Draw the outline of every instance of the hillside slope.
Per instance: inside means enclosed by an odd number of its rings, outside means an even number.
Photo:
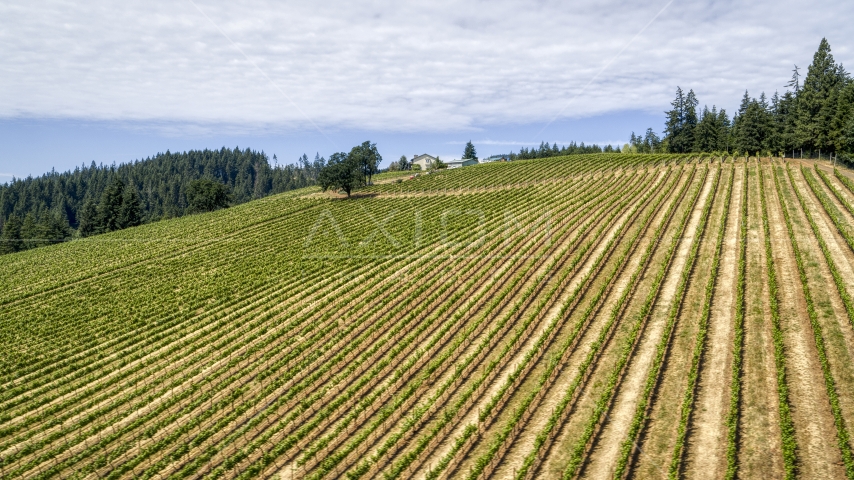
[[[0,475],[16,478],[191,478],[486,477],[656,477],[667,471],[717,479],[730,469],[747,478],[780,477],[794,468],[809,476],[840,478],[854,474],[849,430],[854,414],[854,242],[846,230],[854,221],[854,186],[827,168],[771,160],[599,154],[482,165],[374,185],[346,200],[310,188],[273,196],[217,212],[175,219],[0,257]]]

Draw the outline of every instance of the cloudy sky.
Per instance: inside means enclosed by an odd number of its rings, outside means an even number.
[[[846,65],[854,61],[854,37],[849,32],[854,16],[854,2],[815,0],[808,1],[552,1],[410,2],[388,1],[316,2],[179,0],[134,2],[6,0],[0,4],[0,171],[1,179],[66,169],[85,162],[125,162],[161,151],[238,145],[264,151],[289,164],[301,153],[328,155],[367,139],[377,142],[385,160],[426,152],[452,157],[461,155],[464,141],[472,139],[481,155],[504,152],[544,141],[623,144],[632,130],[663,129],[663,114],[677,85],[695,90],[701,102],[733,110],[746,88],[753,94],[783,90],[794,64],[806,68],[822,36],[829,39],[835,58]]]

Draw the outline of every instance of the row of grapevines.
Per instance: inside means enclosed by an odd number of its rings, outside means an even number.
[[[673,260],[676,248],[699,195],[703,181],[700,186],[695,187],[693,192],[678,223],[672,240],[665,251],[663,260],[653,277],[652,286],[634,321],[631,325],[628,335],[618,350],[618,358],[611,373],[608,375],[604,390],[600,394],[595,403],[593,413],[585,424],[583,432],[576,444],[571,448],[569,460],[562,474],[565,479],[573,478],[577,476],[587,455],[592,447],[593,442],[602,426],[604,416],[612,405],[615,395],[627,369],[628,364],[636,349],[638,342],[652,311],[652,307],[659,294],[664,279]],[[670,205],[675,213],[677,201]],[[658,239],[661,231],[654,237]]]
[[[839,294],[848,315],[849,322],[854,326],[854,303],[847,289],[845,280],[838,268],[826,243],[820,234],[817,226],[810,212],[807,208],[802,195],[799,190],[795,190],[802,210],[805,214],[816,237],[834,280]],[[826,198],[827,197],[816,195],[826,212],[830,206]],[[828,187],[833,188],[829,180],[824,173],[815,168],[824,182]],[[815,187],[814,189],[808,178],[808,183],[815,194],[820,192]]]
[[[542,301],[541,302],[538,306],[538,310],[540,308],[544,308],[544,306],[548,300],[547,298],[546,300]],[[612,195],[613,198],[619,198],[619,192],[614,192]],[[605,204],[609,203],[611,202],[605,202]],[[605,223],[607,224],[607,220]]]
[[[655,241],[652,241],[645,251],[636,270],[630,278],[620,297],[617,301],[599,335],[591,346],[587,356],[578,367],[578,372],[555,408],[544,427],[535,438],[533,450],[527,455],[517,475],[518,479],[533,477],[544,457],[540,452],[548,451],[561,425],[574,407],[580,393],[592,373],[592,368],[613,336],[619,319],[627,305],[627,301],[636,289],[638,281],[650,260]],[[641,227],[637,229],[619,258],[615,270],[622,272],[626,259],[633,255],[639,245],[638,241],[650,227],[652,219],[658,212],[664,201],[675,185],[665,188],[640,223]],[[658,238],[674,212],[675,201],[665,214],[662,223],[653,235],[653,239]],[[675,198],[681,199],[690,181],[686,181]]]
[[[780,183],[774,169],[775,180],[781,199],[781,204],[790,240],[792,245],[806,303],[807,311],[814,337],[825,382],[826,390],[830,403],[837,435],[837,439],[848,479],[854,479],[854,454],[851,449],[849,433],[841,409],[835,380],[832,373],[826,349],[826,344],[823,333],[823,329],[818,319],[815,306],[809,286],[804,262],[800,247],[794,232],[789,212],[784,202],[780,189]],[[792,176],[791,170],[786,168],[792,189],[797,192],[797,187]],[[809,175],[808,171],[802,167],[802,174]]]
[[[605,279],[604,283],[593,297],[590,303],[573,330],[557,351],[549,357],[549,360],[534,389],[530,390],[514,410],[513,414],[490,443],[486,452],[478,458],[469,474],[469,478],[491,475],[503,456],[556,378],[567,354],[572,352],[576,343],[592,318],[601,306],[614,284],[625,263],[626,256],[622,255],[618,260],[614,269]],[[620,243],[626,231],[626,227],[636,220],[636,215],[645,202],[636,204],[636,206],[621,225],[607,245],[606,250],[611,251],[611,247]],[[571,296],[572,302],[563,304],[555,322],[556,328],[549,330],[556,332],[568,318],[580,297],[576,294]],[[548,348],[549,340],[543,344],[543,353]],[[518,378],[524,378],[527,372],[523,371]],[[631,250],[635,243],[631,242],[627,249]]]
[[[749,173],[748,163],[745,161],[741,198],[740,218],[738,236],[738,254],[737,263],[735,313],[733,329],[733,357],[731,369],[730,403],[726,418],[727,432],[727,443],[726,458],[727,466],[725,477],[729,480],[735,478],[738,466],[737,462],[739,423],[741,412],[741,391],[743,364],[744,331],[746,276],[746,268],[747,230],[749,195],[748,197]]]
[[[469,355],[463,363],[458,365],[454,377],[445,381],[442,387],[435,393],[433,398],[421,407],[423,413],[417,413],[418,418],[425,418],[427,405],[431,405],[435,408],[441,405],[435,401],[441,396],[447,396],[452,392],[448,389],[454,382],[458,382],[461,377],[468,374],[467,369],[477,364],[477,358],[489,351],[484,347],[488,344],[495,344],[492,340],[488,342],[482,342],[475,354]],[[360,476],[366,472],[371,462],[376,465],[370,469],[377,472],[380,465],[378,461],[394,444],[397,440],[412,432],[412,430],[421,426],[417,419],[408,423],[405,432],[398,433],[391,441],[385,443],[374,457],[361,463],[353,473]],[[554,288],[559,288],[568,274],[583,257],[582,255],[576,255],[569,268],[565,269]],[[593,239],[597,239],[608,225],[608,220],[600,221],[602,225],[597,233],[593,235]],[[591,240],[581,247],[580,254],[585,254],[595,241]],[[574,251],[581,239],[580,235],[565,251]],[[525,292],[525,298],[533,299],[536,293],[532,288]],[[513,311],[518,313],[526,307],[518,302]],[[510,326],[506,315],[500,324]],[[537,290],[541,289],[545,285],[537,281]],[[423,436],[419,444],[425,445],[425,440]],[[648,180],[641,184],[641,189],[650,181]],[[487,339],[495,338],[491,332]],[[555,269],[561,268],[560,264],[556,265]],[[609,219],[616,214],[612,213]],[[492,332],[498,332],[494,328]]]
[[[533,321],[536,317],[529,314],[522,326],[518,327],[514,337],[487,367],[488,375],[483,375],[476,383],[482,386],[489,383],[489,379],[498,373],[498,369],[508,362],[521,346],[520,340],[528,337],[536,325]],[[578,283],[576,288],[567,301],[569,305],[574,305],[580,298],[580,294],[587,290],[594,276],[604,264],[605,259],[610,256],[613,244],[613,240],[599,255]],[[432,470],[428,475],[437,476],[443,469],[448,468],[454,458],[461,459],[463,455],[456,453],[471,446],[476,438],[475,433],[478,428],[470,424],[470,428],[465,428],[461,439],[449,453],[443,457],[437,468]],[[505,382],[497,395],[492,397],[485,407],[479,408],[478,423],[482,423],[495,417],[491,414],[498,404],[503,405],[507,398],[501,392],[508,392],[510,383]],[[458,409],[460,405],[456,405],[457,417],[465,412]],[[535,354],[530,351],[525,354],[529,360]],[[593,237],[600,238],[603,231]],[[561,279],[558,285],[562,284],[565,279]],[[563,311],[561,316],[565,316],[567,311]],[[610,223],[610,219],[606,224]]]
[[[732,166],[730,173],[722,210],[709,277],[704,290],[703,309],[700,318],[689,370],[687,377],[687,384],[680,410],[679,424],[677,428],[676,442],[674,447],[668,472],[669,478],[674,479],[679,478],[681,471],[689,425],[693,411],[696,392],[705,351],[709,320],[711,316],[711,308],[720,265],[723,244],[732,196],[732,191],[736,170]]]
[[[797,444],[793,422],[791,416],[788,385],[786,379],[786,360],[783,339],[783,333],[779,311],[779,294],[773,257],[773,253],[764,184],[764,175],[760,166],[760,196],[762,211],[767,276],[770,293],[769,298],[772,326],[772,335],[774,346],[775,363],[777,375],[778,406],[779,412],[783,454],[783,461],[786,478],[795,478],[797,474]],[[778,198],[782,211],[787,215],[782,194],[775,176],[775,183],[777,187]]]
[[[656,351],[639,401],[625,439],[621,445],[620,452],[614,475],[615,478],[623,478],[629,471],[631,467],[630,463],[641,434],[647,423],[654,393],[658,387],[666,358],[669,352],[671,342],[684,301],[685,296],[705,231],[711,209],[716,198],[721,169],[718,168],[712,181],[710,193],[707,198],[699,219],[689,252],[675,291],[674,297],[667,315],[663,334],[656,347]]]

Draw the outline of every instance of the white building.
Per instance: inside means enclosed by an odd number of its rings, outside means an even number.
[[[509,155],[503,154],[505,155],[493,155],[487,158],[483,159],[480,160],[480,163],[488,163],[498,161],[509,161]]]
[[[419,155],[415,155],[411,162],[412,165],[419,165],[421,168],[421,170],[430,170],[437,163],[438,159],[430,155],[426,154]]]
[[[450,169],[459,168],[467,166],[475,165],[479,163],[477,159],[456,159],[446,163],[449,170]]]

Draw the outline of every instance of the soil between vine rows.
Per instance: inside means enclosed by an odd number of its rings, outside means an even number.
[[[628,468],[628,478],[668,475],[720,217],[728,210],[704,348],[688,422],[679,475],[691,478],[720,478],[726,466],[740,204],[748,202],[744,346],[736,456],[739,478],[781,477],[784,469],[759,189],[762,168],[779,302],[799,475],[816,478],[845,478],[838,429],[850,432],[854,419],[854,331],[840,289],[854,295],[854,251],[838,229],[854,227],[854,217],[845,206],[854,196],[825,162],[818,162],[835,192],[812,169],[815,162],[652,155],[584,155],[479,166],[370,187],[347,201],[311,190],[263,199],[219,212],[163,222],[80,242],[0,257],[4,286],[0,309],[0,402],[9,415],[0,415],[0,476],[28,478],[102,477],[111,478],[338,478],[466,478],[561,477],[572,459],[581,478],[613,477],[661,338],[668,348]],[[804,296],[806,286],[812,295],[843,422],[836,426]],[[785,204],[805,263],[806,285],[801,283],[782,209]],[[632,352],[625,358],[624,349],[650,291],[655,297]],[[682,299],[675,290],[696,241],[698,252]],[[599,398],[607,402],[591,437],[584,436]],[[672,337],[663,337],[670,307],[680,302]],[[836,285],[819,242],[823,240],[844,284]],[[703,237],[695,238],[705,201],[712,201]],[[683,215],[686,226],[670,257],[664,256]],[[613,391],[607,389],[619,357],[627,360]],[[772,169],[778,169],[783,196],[777,194]],[[654,274],[668,264],[657,292]],[[723,200],[730,177],[733,181],[731,200]],[[603,330],[614,311],[614,332]],[[650,248],[649,264],[641,265],[641,254]],[[812,230],[800,201],[816,221]],[[749,178],[748,199],[740,187]]]

